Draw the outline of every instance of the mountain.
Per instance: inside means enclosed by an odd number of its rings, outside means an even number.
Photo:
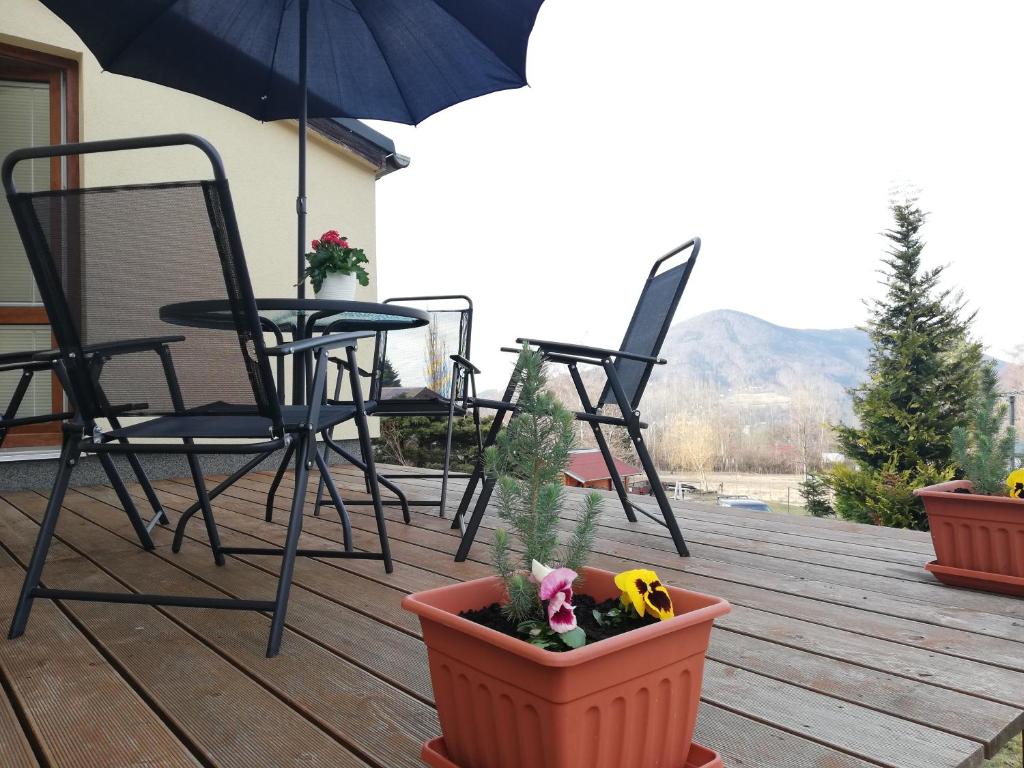
[[[845,390],[863,380],[866,371],[869,342],[866,332],[852,328],[822,330],[789,328],[773,324],[749,314],[731,310],[715,310],[675,324],[669,330],[661,353],[670,363],[658,372],[657,379],[666,383],[680,378],[708,382],[727,395],[760,392],[789,395],[798,390],[817,392],[831,400],[846,401]]]

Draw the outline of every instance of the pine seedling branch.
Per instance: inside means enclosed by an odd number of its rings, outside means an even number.
[[[589,493],[567,544],[560,550],[558,544],[558,524],[564,496],[563,473],[568,464],[575,437],[574,416],[550,393],[545,390],[546,375],[543,357],[539,352],[524,348],[516,365],[521,379],[516,413],[485,455],[487,473],[496,480],[495,493],[499,517],[511,530],[500,529],[496,532],[493,553],[495,567],[507,590],[506,612],[517,622],[533,619],[541,615],[542,608],[536,585],[529,575],[534,560],[550,567],[565,566],[577,571],[585,563],[592,545],[602,499],[598,493]],[[513,550],[511,539],[513,535],[523,547],[518,554]]]

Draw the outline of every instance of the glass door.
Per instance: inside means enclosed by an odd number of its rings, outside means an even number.
[[[32,52],[0,45],[0,158],[16,148],[60,143],[68,140],[70,83],[68,74],[73,64]],[[0,207],[0,354],[50,349],[52,338],[46,315],[9,207],[5,201]],[[18,190],[33,191],[62,188],[70,182],[67,162],[45,159],[20,162],[14,171]],[[63,409],[63,396],[52,376],[37,374],[17,413],[19,417],[45,414]],[[52,423],[21,427],[9,433],[4,443],[4,449],[51,445],[59,442],[60,424]],[[0,373],[0,413],[7,408],[20,377],[19,372]]]

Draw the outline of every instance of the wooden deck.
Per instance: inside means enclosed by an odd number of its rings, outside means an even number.
[[[724,596],[734,609],[716,625],[709,654],[697,740],[723,753],[727,765],[772,768],[940,768],[978,765],[1024,727],[1024,600],[940,587],[921,567],[933,557],[928,534],[878,529],[839,522],[677,504],[693,558],[677,558],[665,533],[652,523],[630,524],[609,498],[593,564],[615,570],[625,563],[649,563],[669,583]],[[438,733],[425,657],[416,620],[398,607],[404,593],[488,574],[490,530],[483,530],[469,563],[452,562],[456,541],[445,522],[424,510],[407,527],[392,507],[390,533],[397,571],[387,577],[378,561],[299,560],[282,654],[271,661],[263,657],[269,619],[254,613],[39,601],[25,637],[0,643],[0,764],[5,768],[28,766],[229,766],[241,768],[294,766],[415,768],[421,743]],[[231,557],[224,568],[214,567],[198,519],[180,555],[169,552],[170,535],[159,530],[155,554],[140,551],[109,487],[70,491],[44,578],[47,585],[94,589],[266,597],[274,592],[276,557]],[[46,498],[32,491],[0,495],[0,622],[5,630]],[[279,499],[276,523],[263,523],[261,505],[270,477],[254,473],[217,500],[216,511],[225,544],[282,544],[288,498]],[[326,512],[319,520],[308,515],[304,536],[311,547],[339,539],[338,520]],[[375,548],[374,528],[366,506],[352,508],[357,547]],[[183,509],[192,499],[187,481],[157,483],[168,509]],[[363,498],[360,481],[337,469],[351,498]],[[438,487],[434,480],[406,481],[422,494]]]

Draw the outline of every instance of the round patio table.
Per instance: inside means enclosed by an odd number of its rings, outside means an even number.
[[[421,309],[395,304],[342,300],[283,298],[256,298],[257,309],[264,320],[291,334],[297,326],[318,331],[330,328],[331,332],[374,331],[397,330],[422,326],[429,322],[428,314]],[[183,326],[233,330],[235,326],[228,299],[176,302],[160,308],[160,316],[165,322]]]
[[[277,298],[256,298],[256,304],[264,330],[275,335],[278,344],[285,343],[284,335],[289,334],[294,341],[309,338],[318,333],[335,333],[368,331],[375,332],[399,330],[420,327],[429,323],[429,315],[421,309],[401,305],[369,302],[318,299]],[[210,329],[235,330],[236,325],[227,299],[180,302],[166,305],[160,308],[159,317],[169,324]],[[296,357],[293,381],[293,404],[304,404],[304,374],[311,365],[311,354]]]
[[[257,298],[256,303],[261,322],[266,332],[274,334],[278,344],[285,343],[284,335],[289,334],[295,341],[313,337],[317,333],[381,332],[415,328],[429,324],[429,314],[423,310],[402,305],[355,301],[285,298]],[[160,308],[159,315],[164,322],[180,326],[233,331],[237,328],[227,299],[171,303]],[[306,395],[304,381],[311,379],[312,351],[294,357],[292,396],[293,404],[304,404]],[[324,464],[320,468],[322,477],[328,486],[342,521],[346,551],[351,551],[351,528],[347,513]],[[255,457],[207,493],[211,500],[236,482],[265,459],[268,454]],[[275,495],[289,462],[291,451],[286,450],[268,493],[265,519],[271,520]],[[365,471],[365,464],[339,446],[325,433],[325,442],[348,461]],[[281,386],[284,376],[283,358],[278,358],[278,393],[283,403],[284,394]],[[404,499],[401,490],[390,481],[380,477],[382,484]]]

